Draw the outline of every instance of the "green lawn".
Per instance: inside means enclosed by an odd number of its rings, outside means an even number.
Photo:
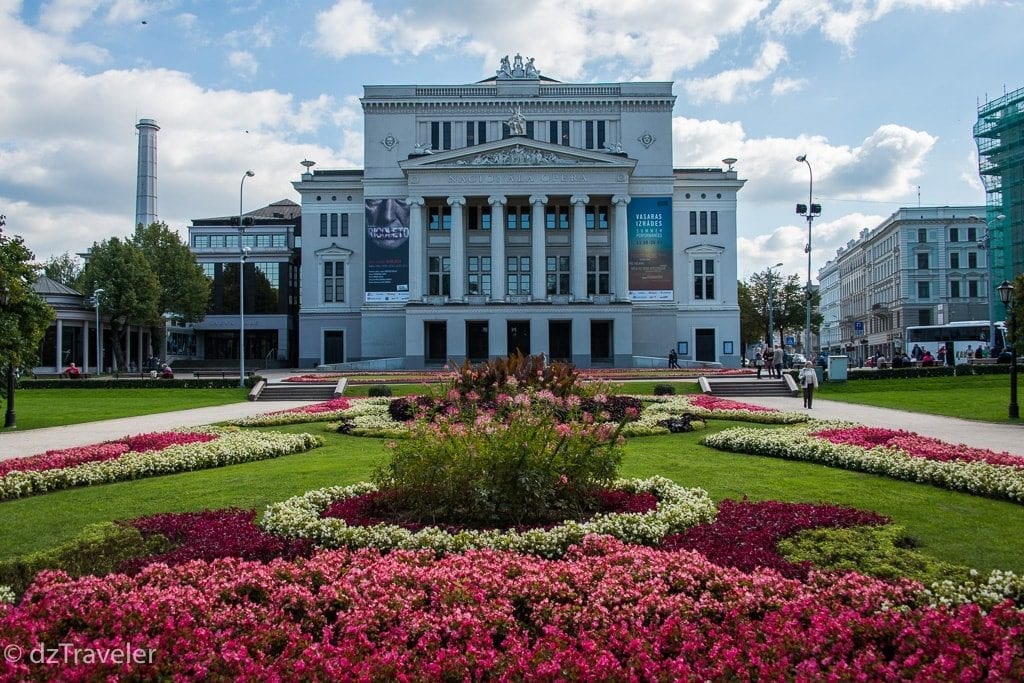
[[[995,568],[1024,570],[1024,536],[1014,531],[1024,527],[1024,506],[945,491],[941,489],[815,465],[763,457],[723,453],[698,444],[705,432],[633,439],[627,443],[622,476],[640,477],[661,474],[688,486],[705,487],[714,499],[741,498],[840,503],[885,514],[904,526],[922,545],[921,550],[941,559],[986,570]],[[11,557],[50,546],[74,536],[87,524],[104,520],[127,519],[156,512],[197,510],[233,506],[262,510],[266,504],[327,485],[352,483],[368,478],[374,466],[384,455],[383,440],[339,436],[324,431],[321,423],[274,428],[291,432],[308,431],[325,435],[328,444],[309,453],[229,467],[53,493],[0,504],[0,557]],[[709,431],[727,428],[740,423],[713,421]]]
[[[816,395],[825,399],[917,412],[992,422],[1018,422],[1008,419],[1008,410],[1010,386],[1008,375],[985,375],[981,376],[890,379],[872,380],[853,380],[842,383],[824,382]]]
[[[15,394],[15,408],[18,431],[25,430],[182,410],[246,401],[248,389],[238,388],[215,389],[149,388],[129,388],[91,389],[18,389]]]

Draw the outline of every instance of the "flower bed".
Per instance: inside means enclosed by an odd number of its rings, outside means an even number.
[[[703,442],[711,447],[729,451],[813,462],[830,466],[888,476],[896,479],[929,484],[953,490],[1024,503],[1024,468],[993,464],[980,460],[934,460],[921,455],[912,455],[901,448],[878,446],[871,448],[843,443],[836,443],[813,435],[827,430],[852,428],[849,423],[812,422],[808,425],[776,430],[757,430],[746,428],[733,428],[706,437]]]
[[[904,430],[895,430],[880,428],[859,426],[820,430],[810,435],[833,443],[854,445],[869,449],[880,446],[900,449],[912,456],[941,461],[985,462],[994,465],[1024,468],[1024,458],[1007,452],[995,452],[991,450],[971,447],[963,444],[952,444]]]
[[[217,434],[209,432],[161,432],[138,435],[102,443],[56,450],[50,450],[38,455],[9,459],[0,461],[0,478],[14,471],[39,471],[66,468],[89,462],[99,462],[117,458],[128,452],[157,451],[173,445],[210,441],[217,438]]]
[[[522,531],[485,531],[467,530],[452,534],[436,527],[427,527],[415,532],[394,525],[350,526],[338,518],[322,518],[322,513],[334,502],[374,491],[376,487],[368,483],[320,489],[268,506],[261,523],[264,529],[281,536],[310,539],[319,546],[328,548],[431,549],[438,553],[458,553],[473,549],[489,548],[529,553],[545,557],[560,557],[572,544],[581,542],[587,534],[607,534],[630,543],[656,545],[667,535],[680,532],[715,517],[715,507],[707,493],[701,489],[686,489],[665,478],[654,477],[646,480],[617,480],[612,488],[653,493],[660,500],[656,510],[641,514],[601,514],[585,522],[567,522],[551,528]]]
[[[885,524],[888,519],[875,513],[838,506],[790,503],[775,501],[752,502],[727,500],[719,504],[717,517],[713,523],[694,527],[681,534],[666,537],[660,546],[665,549],[698,551],[716,564],[748,571],[760,568],[770,568],[789,578],[806,578],[811,568],[809,563],[795,564],[784,559],[776,550],[779,541],[800,531],[825,527],[842,527]]]
[[[348,409],[352,406],[354,400],[342,397],[337,397],[330,400],[297,408],[251,416],[235,420],[228,423],[237,426],[277,426],[281,425],[336,420]]]
[[[626,424],[622,433],[627,436],[639,436],[669,433],[669,429],[658,423],[690,412],[701,418],[714,418],[770,424],[792,424],[808,421],[807,415],[782,411],[701,394],[690,395],[643,397],[643,406],[638,420]]]
[[[115,458],[88,462],[61,468],[33,471],[12,471],[0,479],[0,500],[6,500],[79,486],[102,484],[186,471],[197,470],[273,458],[304,451],[320,445],[319,437],[308,434],[283,434],[225,430],[212,433],[218,437],[209,441],[171,445],[156,451],[126,452]]]
[[[558,561],[492,550],[435,558],[432,552],[329,551],[304,560],[265,564],[235,560],[150,566],[134,577],[120,575],[72,580],[59,573],[43,573],[19,605],[0,607],[0,641],[27,654],[39,644],[69,643],[75,652],[136,648],[150,654],[143,663],[64,657],[56,663],[37,663],[27,656],[0,661],[0,679],[341,680],[507,680],[1024,680],[1024,613],[1002,604],[986,615],[973,606],[937,609],[919,604],[919,587],[906,583],[890,584],[853,574],[842,576],[811,574],[807,582],[786,579],[773,572],[744,573],[715,565],[698,554],[628,546],[608,538],[591,538]]]

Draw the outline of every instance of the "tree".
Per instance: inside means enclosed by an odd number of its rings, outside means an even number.
[[[114,343],[112,343],[115,369],[125,366],[124,357],[125,338],[128,325],[142,325],[151,326],[162,325],[160,306],[160,282],[142,249],[130,240],[123,241],[115,237],[101,243],[94,243],[86,266],[80,280],[84,293],[91,294],[98,289],[104,290],[100,300],[100,311],[108,316]]]
[[[748,347],[757,343],[764,338],[762,335],[767,323],[761,321],[761,312],[755,303],[750,285],[740,280],[737,284],[737,293],[740,312],[740,335],[743,354]]]
[[[35,292],[32,286],[37,278],[38,267],[32,263],[34,256],[26,246],[20,236],[9,237],[2,232],[4,223],[0,221],[0,364],[6,372],[13,369],[26,369],[34,365],[38,357],[41,340],[55,316],[53,309]]]
[[[77,287],[82,268],[81,262],[79,258],[69,252],[65,252],[59,256],[54,256],[47,260],[43,265],[43,274],[47,277],[68,287]]]
[[[182,242],[179,235],[162,222],[157,222],[138,231],[131,241],[145,256],[159,281],[160,297],[158,304],[160,312],[183,322],[198,322],[206,316],[210,294],[210,283],[187,244]],[[152,338],[156,349],[164,349],[165,326],[162,319],[152,329]]]
[[[806,289],[796,274],[786,277],[766,272],[752,274],[746,288],[749,293],[751,310],[749,324],[758,331],[757,338],[767,341],[771,336],[768,326],[770,317],[778,337],[784,339],[786,330],[802,330],[806,323]],[[815,291],[810,302],[812,307],[812,330],[820,326],[823,318],[817,310],[820,303],[820,293]],[[743,323],[743,304],[741,298],[741,326]],[[772,315],[769,316],[769,300],[772,304]],[[769,284],[772,292],[769,299]],[[808,355],[812,350],[804,350]]]

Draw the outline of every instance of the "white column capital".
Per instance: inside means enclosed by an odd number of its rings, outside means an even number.
[[[419,196],[409,197],[406,200],[407,204],[411,206],[421,206],[425,205],[425,201],[423,197]]]
[[[446,201],[451,206],[463,206],[466,204],[466,200],[464,196],[449,196]]]
[[[532,195],[528,198],[531,205],[546,204],[549,198],[545,195]]]
[[[488,198],[488,203],[493,206],[498,205],[504,206],[507,202],[507,197],[504,195],[493,195]]]
[[[612,203],[618,205],[620,204],[625,205],[631,201],[631,197],[628,195],[614,195],[612,198]]]
[[[589,202],[589,196],[585,195],[575,195],[570,197],[570,202],[575,205],[576,204],[585,204]]]

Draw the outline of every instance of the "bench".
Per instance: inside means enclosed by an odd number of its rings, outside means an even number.
[[[193,376],[197,379],[207,378],[234,379],[240,378],[238,371],[205,370],[197,370],[192,372]],[[255,373],[247,371],[246,375],[250,377]]]
[[[64,373],[33,373],[33,379],[48,380],[71,379]],[[79,376],[73,379],[86,379],[91,376],[87,373],[80,373]]]

